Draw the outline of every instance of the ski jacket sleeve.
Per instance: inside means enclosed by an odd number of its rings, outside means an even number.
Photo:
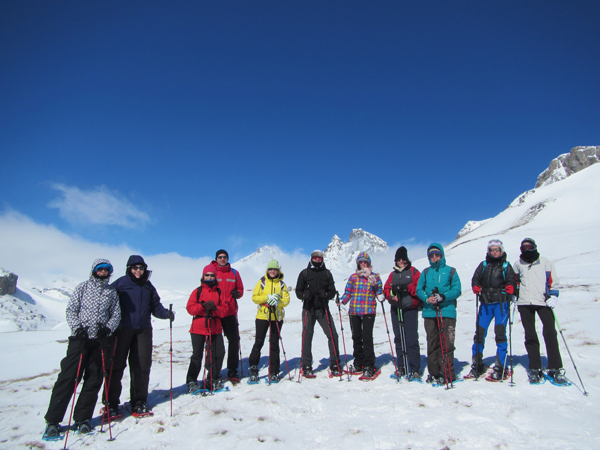
[[[394,272],[392,271],[389,275],[384,286],[383,292],[386,299],[389,300],[392,296],[392,280]]]
[[[120,324],[121,320],[121,311],[118,293],[116,290],[111,288],[110,290],[110,294],[109,319],[106,325],[110,329],[112,335],[116,331]]]
[[[416,292],[418,298],[422,301],[426,303],[429,296],[425,291],[427,274],[423,273],[424,274],[421,274],[417,283]]]
[[[345,305],[351,300],[353,295],[354,295],[356,288],[356,283],[357,275],[353,274],[349,279],[347,282],[344,293],[341,299],[340,298],[341,303]]]
[[[416,303],[415,307],[418,306],[419,299],[416,292],[417,288],[417,285],[420,278],[421,273],[415,268],[411,266],[412,274],[412,282],[408,285],[407,290],[408,288],[408,293],[415,299]]]
[[[191,293],[187,303],[186,309],[189,314],[193,316],[205,316],[205,310],[201,303],[201,299],[197,299],[197,294],[198,288]]]
[[[331,271],[327,270],[327,290],[326,288],[327,296],[327,301],[331,300],[336,297],[335,296],[337,291],[336,292],[335,283]]]
[[[77,285],[72,294],[67,305],[66,312],[66,316],[67,322],[71,330],[72,335],[74,335],[76,330],[82,326],[82,323],[80,319],[80,315],[81,303],[84,290],[84,282]]]
[[[252,296],[252,301],[256,304],[264,306],[266,305],[268,297],[268,294],[264,292],[262,288],[261,287],[261,280],[259,280],[255,286]]]
[[[515,272],[512,267],[510,263],[508,263],[506,269],[506,285],[510,285],[513,286],[515,294],[517,291],[517,280]]]
[[[461,284],[459,276],[456,270],[452,277],[451,275],[449,288],[446,292],[442,292],[446,298],[444,301],[453,301],[459,298],[462,293],[461,288]]]
[[[305,284],[306,276],[305,271],[308,269],[303,269],[300,273],[297,280],[296,287],[295,292],[296,290],[296,295],[298,299],[303,301],[304,299],[304,295],[306,287],[306,282]]]
[[[169,319],[169,311],[161,304],[160,297],[155,287],[148,281],[147,284],[151,291],[151,311],[153,316],[160,319]]]
[[[472,287],[477,286],[481,287],[482,285],[483,264],[483,262],[480,262],[473,275],[471,285]]]

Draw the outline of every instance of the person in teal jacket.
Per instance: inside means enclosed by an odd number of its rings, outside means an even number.
[[[420,276],[417,286],[417,295],[424,304],[422,314],[427,337],[428,375],[427,382],[440,384],[456,380],[454,368],[454,350],[456,319],[457,315],[456,306],[456,300],[461,294],[461,285],[459,277],[455,269],[447,265],[442,244],[434,243],[429,246],[427,251],[430,267],[425,269]],[[444,368],[444,360],[441,349],[440,332],[437,315],[438,309],[442,317],[445,334],[442,338],[447,349],[446,356],[447,364]]]

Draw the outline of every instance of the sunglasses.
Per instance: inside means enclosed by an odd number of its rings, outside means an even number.
[[[499,248],[490,248],[489,251],[491,253],[500,253],[502,250]]]
[[[203,276],[206,278],[216,278],[216,275],[214,274],[207,273]]]
[[[224,255],[221,255],[216,258],[218,259],[228,259],[228,257]]]
[[[430,258],[434,256],[440,257],[440,258],[442,257],[442,253],[439,251],[432,251],[428,253],[429,258]]]
[[[134,271],[144,270],[144,266],[140,265],[135,265],[137,266],[131,266],[131,270]]]
[[[96,272],[99,272],[104,271],[109,272],[109,269],[105,267],[100,267],[102,268],[98,268],[97,267]]]

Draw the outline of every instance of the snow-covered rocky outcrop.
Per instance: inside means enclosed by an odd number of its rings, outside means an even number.
[[[574,148],[568,153],[563,154],[552,160],[548,168],[539,175],[535,188],[551,184],[564,179],[600,161],[600,146],[580,146]]]

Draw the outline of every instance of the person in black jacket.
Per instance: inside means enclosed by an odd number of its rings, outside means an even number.
[[[493,318],[495,322],[495,337],[497,350],[495,366],[491,378],[498,381],[508,376],[508,369],[505,369],[507,350],[506,326],[509,318],[510,310],[510,300],[516,289],[516,279],[514,271],[507,258],[502,241],[495,239],[488,241],[486,259],[479,264],[472,278],[472,288],[474,293],[479,296],[480,303],[477,320],[477,327],[472,348],[472,368],[468,377],[479,377],[488,370],[483,363],[483,350],[488,328]]]
[[[318,249],[311,253],[311,260],[308,267],[299,274],[295,290],[298,299],[303,300],[303,310],[302,321],[303,325],[302,360],[302,374],[306,377],[314,377],[312,365],[312,343],[315,321],[317,321],[328,338],[330,357],[330,371],[333,376],[338,376],[342,373],[339,356],[338,337],[333,319],[328,307],[328,302],[336,296],[336,290],[332,274],[325,266],[323,259],[324,253]]]
[[[151,314],[160,319],[167,319],[174,320],[174,313],[163,307],[156,289],[149,280],[152,271],[147,270],[147,265],[142,257],[138,255],[133,255],[128,258],[126,274],[115,281],[111,286],[115,288],[118,294],[121,308],[121,323],[116,335],[116,345],[108,394],[110,415],[114,416],[118,414],[118,410],[122,388],[121,381],[129,356],[130,376],[130,404],[134,413],[139,414],[149,413],[150,409],[147,402],[150,371],[152,362],[152,335]]]

